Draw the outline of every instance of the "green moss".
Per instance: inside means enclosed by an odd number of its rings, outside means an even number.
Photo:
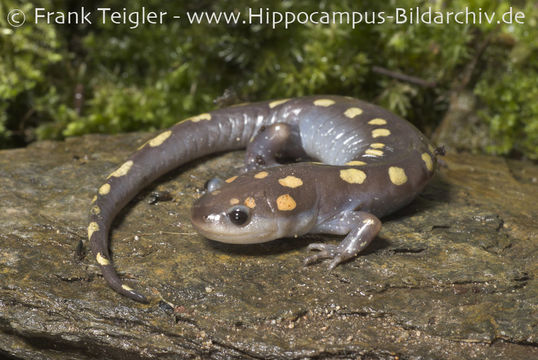
[[[536,66],[537,11],[530,0],[517,2],[527,17],[524,25],[455,24],[439,25],[415,24],[360,24],[354,29],[348,24],[335,25],[293,24],[289,27],[264,25],[189,24],[172,19],[171,14],[185,15],[187,11],[240,12],[249,7],[283,12],[344,11],[393,13],[395,5],[371,0],[359,2],[347,0],[313,2],[305,0],[167,2],[145,1],[146,10],[166,11],[170,14],[163,25],[142,25],[135,29],[122,25],[94,23],[90,26],[67,26],[29,25],[14,29],[5,24],[5,11],[22,6],[29,11],[33,6],[14,0],[8,0],[1,5],[0,28],[0,146],[5,146],[20,132],[25,133],[25,140],[60,138],[94,132],[112,133],[163,128],[191,115],[209,110],[227,103],[324,93],[351,95],[377,102],[406,117],[421,127],[434,128],[446,111],[449,94],[461,78],[462,70],[475,59],[479,45],[487,39],[492,39],[483,58],[489,59],[478,64],[468,85],[481,99],[486,107],[482,114],[496,142],[488,151],[499,154],[517,153],[536,159],[536,112],[532,100],[538,81]],[[508,10],[508,4],[489,0],[452,0],[418,5],[421,9],[444,10],[479,9],[501,13]],[[374,72],[374,65],[436,83],[435,87],[427,88]],[[134,10],[142,8],[139,1],[100,0],[94,6]],[[34,5],[58,11],[80,6],[77,2],[37,0]],[[417,6],[416,0],[402,0],[396,6],[409,9]],[[506,100],[495,99],[501,92]]]
[[[33,110],[32,101],[39,85],[47,81],[47,69],[50,65],[61,61],[63,57],[60,49],[61,45],[54,27],[40,24],[15,28],[11,27],[7,21],[7,15],[11,9],[20,9],[29,15],[34,6],[26,2],[11,0],[5,0],[0,5],[0,148],[12,145],[17,134],[16,130],[23,132],[19,123],[26,121]],[[42,1],[46,5],[50,5],[51,1]]]
[[[505,27],[496,40],[507,49],[502,51],[495,47],[491,48],[487,55],[488,62],[482,75],[475,88],[475,92],[485,105],[480,115],[489,126],[494,144],[485,150],[491,153],[504,155],[514,153],[522,154],[532,159],[538,159],[538,94],[538,44],[536,40],[538,36],[538,8],[529,4],[525,10],[528,20],[528,27]],[[505,41],[511,41],[510,46],[505,46]]]
[[[477,93],[487,105],[481,113],[484,120],[489,124],[492,135],[495,140],[495,144],[489,147],[488,151],[495,154],[508,154],[513,151],[524,154],[533,159],[538,159],[538,101],[538,69],[523,71],[523,69],[517,69],[505,73],[494,80],[480,82],[475,89]]]

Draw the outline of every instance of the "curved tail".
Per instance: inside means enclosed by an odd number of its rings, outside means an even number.
[[[97,194],[92,201],[88,231],[88,237],[92,251],[102,271],[103,276],[111,288],[117,292],[138,302],[147,303],[148,299],[122,282],[114,268],[109,251],[108,236],[113,219],[122,208],[143,188],[162,175],[183,164],[208,154],[216,152],[236,149],[245,147],[252,135],[261,127],[267,107],[260,104],[253,104],[237,108],[230,108],[199,115],[185,120],[158,135],[144,144],[123,164],[108,176],[106,181],[98,190]]]

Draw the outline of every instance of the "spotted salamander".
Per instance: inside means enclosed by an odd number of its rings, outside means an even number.
[[[310,96],[239,105],[188,118],[146,142],[118,168],[108,176],[92,201],[88,234],[90,245],[106,281],[115,291],[139,302],[149,302],[146,297],[122,282],[114,269],[109,252],[108,235],[112,221],[121,208],[143,188],[162,175],[183,164],[207,154],[246,147],[245,167],[241,173],[224,181],[215,178],[208,182],[206,193],[193,204],[191,218],[193,227],[205,237],[222,242],[242,244],[266,242],[277,238],[300,236],[307,233],[318,233],[346,235],[339,245],[312,243],[307,249],[317,251],[305,259],[305,265],[330,258],[329,269],[355,256],[368,246],[381,229],[380,218],[406,205],[422,190],[433,174],[436,163],[435,150],[423,134],[405,120],[378,106],[352,98],[336,96]],[[283,163],[282,159],[302,160],[294,163]]]

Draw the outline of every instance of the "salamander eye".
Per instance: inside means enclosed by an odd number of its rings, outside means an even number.
[[[250,217],[250,213],[248,208],[247,207],[242,205],[238,205],[231,208],[227,213],[229,218],[232,223],[238,226],[240,226],[245,225],[248,221]]]

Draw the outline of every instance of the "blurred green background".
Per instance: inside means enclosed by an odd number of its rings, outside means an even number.
[[[262,7],[277,11],[322,11],[393,12],[395,7],[459,11],[467,6],[472,10],[503,13],[511,7],[525,13],[525,24],[493,24],[397,25],[391,22],[377,25],[362,24],[354,29],[349,25],[331,25],[293,24],[287,29],[265,25],[188,24],[168,17],[163,25],[142,25],[133,30],[127,25],[104,24],[94,21],[92,25],[61,25],[33,24],[33,7],[43,7],[50,11],[71,11],[80,9],[84,2],[64,0],[17,1],[3,0],[0,6],[0,148],[22,146],[38,139],[57,139],[89,133],[114,133],[167,127],[191,115],[234,103],[313,94],[340,94],[358,97],[380,104],[407,118],[430,135],[447,112],[451,94],[458,91],[469,91],[479,102],[479,120],[487,129],[488,145],[474,151],[538,160],[538,6],[534,0],[508,2],[491,0],[459,1],[377,1],[327,0],[213,1],[207,0],[174,2],[126,0],[95,1],[85,7],[90,11],[98,7],[110,7],[114,10],[140,10],[142,5],[148,10],[166,11],[170,14],[184,14],[188,11],[245,11],[246,7]],[[25,25],[15,29],[6,22],[7,13],[14,8],[23,9],[29,16]],[[411,81],[399,78],[395,73],[413,77]]]

